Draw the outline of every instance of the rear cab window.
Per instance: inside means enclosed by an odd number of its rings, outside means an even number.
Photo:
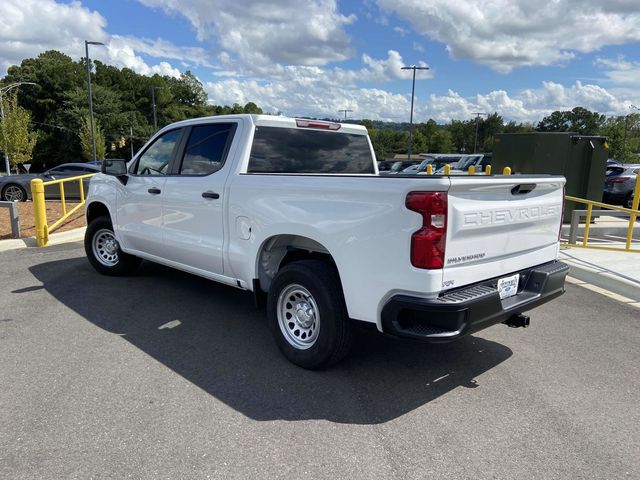
[[[183,154],[179,173],[182,175],[194,175],[199,176],[208,175],[221,169],[225,162],[235,128],[236,124],[230,123],[218,123],[216,124],[210,124],[194,126],[192,129]]]
[[[252,173],[320,174],[374,174],[374,159],[366,135],[297,128],[258,126],[255,131],[247,172]]]

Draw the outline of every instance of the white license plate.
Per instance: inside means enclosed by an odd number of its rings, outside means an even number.
[[[498,280],[497,286],[499,294],[501,299],[507,298],[513,296],[517,294],[519,279],[519,273],[511,276],[502,278]]]

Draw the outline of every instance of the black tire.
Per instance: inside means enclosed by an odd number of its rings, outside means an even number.
[[[628,194],[623,203],[623,207],[631,209],[632,208],[633,198],[633,192],[632,192]]]
[[[10,183],[5,185],[2,191],[1,197],[3,201],[15,201],[26,202],[28,198],[28,195],[26,191],[21,185],[14,183]],[[11,198],[8,198],[9,193],[10,189],[12,193]],[[19,198],[16,198],[16,194],[19,194]]]
[[[130,274],[136,270],[141,262],[140,258],[122,252],[115,238],[111,220],[105,216],[101,216],[91,221],[86,229],[84,241],[85,252],[90,263],[101,274],[112,276],[124,276]],[[108,241],[109,245],[105,246],[104,238]],[[113,237],[114,245],[108,237]],[[99,242],[94,246],[94,242]]]
[[[271,285],[267,299],[267,313],[269,326],[279,349],[291,362],[301,367],[314,370],[328,367],[342,360],[349,353],[352,337],[352,326],[348,316],[338,272],[330,263],[318,260],[302,260],[288,264],[277,273]],[[318,315],[317,334],[310,330],[309,339],[313,334],[316,340],[309,346],[302,347],[294,345],[295,340],[294,329],[298,318],[297,313],[291,322],[279,322],[279,310],[296,301],[293,296],[286,298],[288,290],[299,287],[308,292],[311,298],[299,296],[300,299],[306,298],[313,306],[312,323]],[[305,342],[299,336],[298,341]],[[279,304],[282,296],[283,305]],[[281,311],[281,318],[286,317]]]

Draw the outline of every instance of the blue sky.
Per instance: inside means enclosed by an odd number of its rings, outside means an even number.
[[[527,0],[284,0],[276,1],[254,0],[3,0],[0,7],[0,72],[23,59],[49,49],[61,50],[77,59],[82,54],[84,38],[105,42],[106,48],[94,47],[92,57],[148,75],[155,73],[177,75],[189,68],[203,83],[211,101],[218,104],[255,102],[267,111],[290,115],[333,116],[342,108],[353,109],[352,117],[408,121],[411,86],[409,74],[400,70],[402,65],[428,65],[431,70],[417,78],[415,116],[418,122],[432,117],[441,122],[469,118],[477,111],[499,113],[509,120],[536,122],[551,111],[582,106],[610,115],[627,115],[640,101],[640,11],[638,0],[560,0],[538,3]]]

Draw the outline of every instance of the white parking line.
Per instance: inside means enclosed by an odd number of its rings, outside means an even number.
[[[632,306],[636,308],[640,308],[640,302],[638,302],[625,296],[612,292],[608,290],[591,284],[567,275],[566,280],[569,283],[580,286],[587,289],[606,296],[610,298],[625,304]]]

